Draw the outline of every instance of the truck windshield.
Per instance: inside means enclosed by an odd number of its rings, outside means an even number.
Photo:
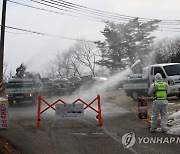
[[[175,64],[173,65],[163,66],[165,71],[168,76],[180,75],[180,64]]]

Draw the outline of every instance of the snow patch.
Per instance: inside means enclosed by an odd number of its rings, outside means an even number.
[[[170,115],[169,114],[169,119],[168,124],[170,127],[169,131],[168,129],[168,134],[180,135],[180,110],[176,112]]]

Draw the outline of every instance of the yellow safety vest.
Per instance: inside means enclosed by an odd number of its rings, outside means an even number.
[[[165,82],[156,82],[154,83],[155,91],[155,95],[156,93],[155,99],[158,100],[166,100],[167,96],[167,89],[166,91],[167,87],[167,83]]]

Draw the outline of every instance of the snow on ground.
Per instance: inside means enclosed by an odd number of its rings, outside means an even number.
[[[168,124],[170,127],[169,131],[168,129],[168,134],[180,135],[180,110],[176,112],[170,115],[169,114],[169,119]]]

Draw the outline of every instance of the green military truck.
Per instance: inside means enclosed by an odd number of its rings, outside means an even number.
[[[26,67],[21,64],[21,66],[17,69],[16,70],[16,75],[9,79],[7,83],[6,82],[5,92],[6,96],[8,99],[9,106],[10,105],[14,105],[12,104],[17,103],[24,102],[22,103],[29,102],[36,103],[38,99],[38,96],[41,95],[42,91],[42,85],[41,78],[39,73],[35,73],[25,72]]]

